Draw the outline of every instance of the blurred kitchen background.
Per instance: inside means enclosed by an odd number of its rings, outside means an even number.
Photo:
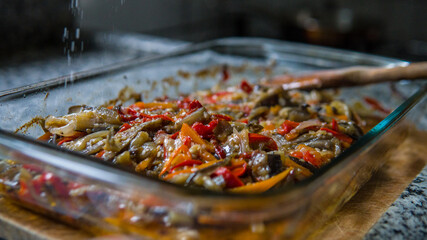
[[[297,0],[130,0],[0,0],[0,84],[4,83],[3,78],[22,75],[22,65],[29,66],[23,70],[37,69],[38,64],[45,64],[51,61],[60,64],[64,71],[80,71],[90,67],[81,59],[93,57],[106,64],[125,59],[128,54],[135,56],[144,39],[151,41],[150,48],[155,48],[157,39],[150,36],[162,37],[162,53],[169,45],[177,46],[186,42],[197,42],[232,36],[244,36],[263,37],[328,46],[388,56],[413,61],[427,60],[427,1],[423,0]],[[43,80],[55,75],[39,75],[27,81]],[[119,57],[113,57],[118,50],[124,50]],[[11,86],[2,85],[0,90]],[[169,42],[165,39],[181,40]]]

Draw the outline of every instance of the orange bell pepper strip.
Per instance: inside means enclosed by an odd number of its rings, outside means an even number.
[[[88,133],[80,132],[75,132],[77,133],[72,136],[66,137],[64,137],[59,141],[57,145],[59,146],[66,142],[72,141],[78,138],[86,135]]]
[[[37,140],[42,141],[47,141],[52,137],[50,136],[54,135],[49,132],[47,132],[45,133],[41,136],[37,138]]]
[[[289,174],[293,169],[293,167],[289,167],[289,168],[279,174],[276,175],[266,180],[250,184],[249,184],[239,187],[229,189],[228,192],[242,194],[252,194],[265,192],[274,186],[288,176]]]
[[[212,154],[207,151],[202,151],[200,155],[202,159],[208,162],[214,161],[218,161],[217,160]]]
[[[191,155],[187,146],[185,145],[183,145],[178,148],[174,150],[174,151],[171,155],[166,161],[163,167],[161,173],[160,171],[160,176],[167,172],[168,171],[171,165],[173,160],[179,153],[183,153],[187,155],[191,160]]]
[[[185,122],[182,126],[180,134],[181,139],[182,139],[187,136],[191,138],[192,141],[203,146],[206,150],[211,151],[214,149],[212,145],[208,142],[202,139],[198,133],[187,124]]]
[[[168,180],[172,178],[177,175],[181,174],[197,172],[195,171],[205,168],[214,164],[220,161],[221,160],[215,160],[217,161],[213,161],[206,163],[202,164],[192,168],[188,168],[183,170],[177,171],[170,173],[163,178],[163,180]]]

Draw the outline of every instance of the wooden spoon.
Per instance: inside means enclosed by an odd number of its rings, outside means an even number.
[[[387,68],[388,67],[354,67],[338,69],[319,71],[307,74],[308,75],[295,76],[286,74],[273,77],[270,81],[265,81],[263,84],[272,87],[281,85],[285,90],[296,89],[319,88],[332,88],[346,86],[352,86],[363,85],[382,82],[404,80],[427,79],[427,62],[410,63],[406,66],[399,66]]]

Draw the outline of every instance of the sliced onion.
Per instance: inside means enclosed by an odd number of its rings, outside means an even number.
[[[87,141],[88,143],[91,139],[100,138],[106,138],[109,132],[110,131],[104,130],[106,131],[99,131],[85,136],[79,139],[64,144],[64,146],[68,148],[69,149],[77,151],[81,151],[85,149],[87,145]]]

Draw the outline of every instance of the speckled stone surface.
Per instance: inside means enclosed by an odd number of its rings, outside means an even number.
[[[381,218],[371,229],[366,235],[364,239],[367,240],[390,239],[427,239],[427,166],[403,192],[400,197],[396,200]]]
[[[146,54],[164,53],[185,45],[187,43],[148,36],[133,34],[101,34],[96,37],[95,41],[104,47],[104,49],[85,53],[85,54],[79,57],[71,59],[64,56],[59,56],[55,58],[17,65],[13,65],[5,67],[0,66],[0,91],[7,89],[14,88],[52,78],[75,72],[103,66]],[[427,166],[422,171],[395,202],[391,206],[365,236],[365,240],[388,239],[427,239]]]

